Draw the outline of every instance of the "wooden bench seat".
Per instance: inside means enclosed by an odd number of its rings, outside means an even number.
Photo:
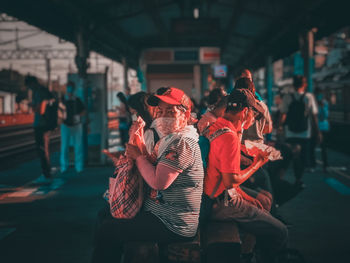
[[[200,230],[193,241],[187,242],[171,243],[164,247],[159,246],[155,243],[133,242],[126,244],[124,258],[124,263],[164,263],[168,262],[187,263],[197,263],[204,262],[209,263],[226,262],[229,258],[231,263],[239,262],[240,248],[240,241],[238,228],[236,224],[231,222],[224,222],[212,221]]]

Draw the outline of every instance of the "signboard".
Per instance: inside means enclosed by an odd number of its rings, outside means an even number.
[[[201,48],[200,49],[200,63],[203,64],[220,63],[220,48],[210,47],[203,47]]]
[[[166,62],[171,63],[173,60],[173,50],[169,49],[167,50],[147,50],[143,53],[143,57],[146,62],[146,63],[159,62]]]
[[[227,66],[225,65],[215,65],[214,68],[214,77],[217,78],[223,78],[227,77]]]
[[[198,49],[194,49],[196,50],[175,50],[174,55],[174,60],[177,61],[194,61],[192,62],[197,63],[198,61]]]
[[[159,48],[161,49],[148,49],[143,52],[143,59],[144,63],[149,64],[199,64],[197,63],[204,64],[220,64],[220,48],[214,47],[204,47],[202,48],[183,48],[165,49]]]

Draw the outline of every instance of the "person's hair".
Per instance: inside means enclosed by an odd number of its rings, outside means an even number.
[[[126,96],[125,95],[123,92],[119,92],[118,91],[117,96],[121,102],[125,105],[127,111],[130,112],[129,109],[129,108]]]
[[[158,95],[162,95],[171,87],[161,87],[157,89],[156,94]]]
[[[24,80],[25,85],[27,86],[33,84],[37,84],[39,83],[37,78],[35,76],[27,75]]]
[[[307,83],[306,78],[302,75],[294,75],[293,78],[293,85],[295,89],[297,89],[301,87]]]
[[[67,86],[71,86],[74,90],[76,86],[75,84],[76,83],[72,81],[68,81],[66,85]]]
[[[220,88],[216,88],[214,89],[210,92],[210,93],[208,97],[208,104],[210,105],[214,105],[220,101],[225,95],[222,89]]]
[[[134,109],[137,113],[145,122],[145,129],[149,128],[152,122],[152,118],[148,110],[147,106],[146,101],[149,96],[150,95],[143,91],[141,91],[139,92],[134,94],[129,97],[128,101],[127,101],[130,108]]]
[[[253,82],[248,78],[242,78],[238,79],[235,83],[235,85],[234,89],[246,89],[252,92],[252,94],[255,94],[255,86]]]
[[[218,102],[215,107],[216,108],[218,108],[227,107],[227,103],[228,95],[227,95],[223,97],[218,101]]]
[[[249,72],[251,75],[251,71],[249,69],[245,68],[240,68],[237,72],[236,79],[238,79],[242,77],[242,75],[243,75]]]

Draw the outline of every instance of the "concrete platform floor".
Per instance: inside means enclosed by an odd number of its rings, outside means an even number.
[[[58,174],[52,184],[48,185],[34,183],[35,179],[40,175],[40,165],[37,159],[0,172],[0,263],[36,262],[65,263],[83,263],[90,261],[94,225],[97,212],[105,202],[101,197],[107,186],[108,178],[114,170],[111,166],[101,167],[87,167],[83,174],[77,175],[72,168],[65,175]],[[344,263],[350,262],[350,211],[349,207],[350,195],[350,157],[334,151],[330,151],[330,163],[332,167],[328,174],[319,171],[305,174],[304,180],[307,187],[296,197],[288,203],[279,208],[279,213],[293,226],[289,228],[290,239],[289,246],[302,252],[307,263]],[[58,153],[52,155],[52,163],[58,165]],[[286,177],[292,181],[290,170]]]

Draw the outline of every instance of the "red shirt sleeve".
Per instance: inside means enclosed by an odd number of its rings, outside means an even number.
[[[239,174],[240,172],[240,142],[236,134],[231,133],[227,133],[222,135],[221,135],[217,143],[217,148],[218,160],[220,160],[218,163],[219,167],[218,167],[220,172],[223,173],[232,173]]]

